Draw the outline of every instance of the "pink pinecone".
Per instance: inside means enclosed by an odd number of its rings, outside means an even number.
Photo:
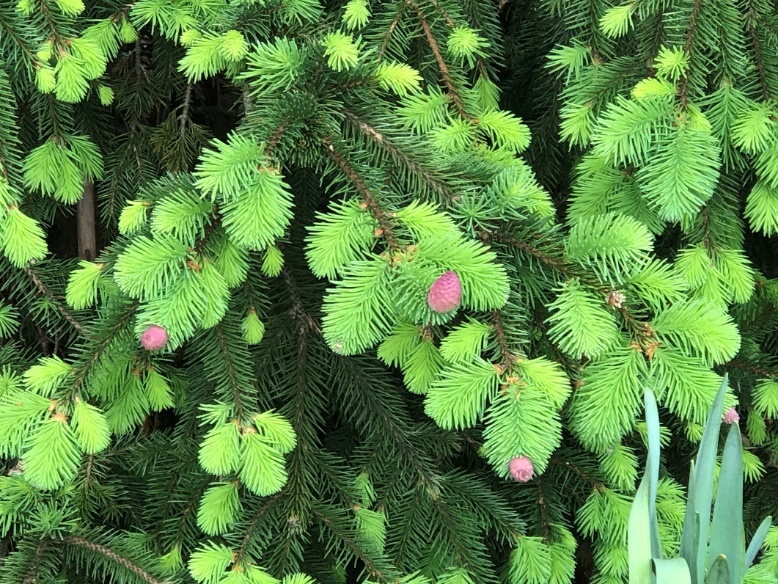
[[[461,300],[462,292],[460,279],[456,273],[452,271],[446,271],[431,286],[427,296],[428,304],[433,311],[439,313],[445,313],[453,310],[459,306]]]
[[[144,348],[149,351],[160,350],[165,346],[168,340],[168,335],[165,329],[156,325],[150,325],[143,333],[141,337],[141,343]]]
[[[532,477],[534,473],[534,468],[531,460],[525,456],[521,456],[512,459],[509,466],[511,475],[517,482],[521,482],[523,483],[529,481]]]
[[[726,410],[723,416],[723,422],[727,424],[734,424],[739,422],[739,415],[736,410],[732,406]]]

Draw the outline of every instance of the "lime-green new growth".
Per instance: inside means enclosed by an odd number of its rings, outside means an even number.
[[[743,467],[741,433],[737,423],[731,424],[723,451],[715,503],[713,497],[716,463],[721,420],[727,381],[726,376],[712,405],[705,427],[696,459],[691,464],[687,502],[680,547],[680,558],[662,558],[656,514],[656,497],[658,480],[660,445],[659,419],[655,397],[649,388],[645,393],[648,451],[646,470],[632,504],[628,526],[629,584],[741,584],[764,541],[771,524],[770,516],[763,521],[746,549],[742,516],[743,504]]]

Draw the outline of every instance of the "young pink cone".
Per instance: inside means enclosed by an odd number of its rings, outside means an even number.
[[[458,307],[460,303],[462,294],[461,283],[457,274],[452,271],[446,271],[431,286],[427,296],[428,304],[433,311],[439,313],[446,313],[451,311]]]
[[[723,422],[727,424],[734,424],[739,422],[739,415],[736,410],[732,406],[726,410],[723,416]]]
[[[534,468],[530,459],[525,456],[522,456],[511,459],[509,467],[511,476],[518,482],[522,482],[523,483],[529,481],[532,477],[534,473]]]
[[[168,340],[168,335],[165,329],[156,325],[150,325],[143,333],[141,337],[141,343],[144,348],[149,351],[160,350],[165,346]]]

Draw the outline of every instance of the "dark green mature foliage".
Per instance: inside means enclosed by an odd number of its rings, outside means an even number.
[[[675,542],[684,514],[682,482],[722,374],[729,372],[728,406],[737,406],[745,434],[746,525],[778,512],[778,392],[775,236],[778,231],[778,21],[771,3],[715,1],[636,2],[614,7],[588,2],[225,0],[26,0],[0,4],[0,457],[0,533],[5,539],[1,582],[331,583],[360,581],[458,584],[571,582],[576,575],[604,584],[626,581],[626,522],[644,452],[643,388],[650,384],[660,404],[666,464],[656,497],[663,542]],[[86,186],[95,183],[100,254],[78,260],[68,227]],[[426,292],[447,269],[457,273],[463,291],[458,309],[442,314],[430,309]],[[771,533],[763,562],[746,574],[749,582],[776,582],[778,534]],[[520,456],[531,460],[535,476],[526,485],[513,482],[509,463]],[[163,350],[144,350],[139,339],[153,325],[168,333]]]

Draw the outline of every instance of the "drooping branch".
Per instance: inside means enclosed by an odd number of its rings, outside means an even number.
[[[758,15],[752,2],[750,2],[748,10],[745,16],[745,20],[747,24],[749,35],[753,46],[757,69],[759,77],[762,95],[763,100],[769,100],[771,96],[767,76],[767,72],[764,60],[761,43],[756,25],[757,23]]]
[[[268,499],[255,515],[248,527],[244,536],[241,542],[241,546],[236,553],[235,558],[235,563],[240,564],[247,552],[252,536],[262,517],[276,505],[284,492],[283,490]]]
[[[102,356],[104,352],[114,340],[116,336],[130,321],[134,315],[135,311],[139,305],[139,301],[134,301],[108,331],[93,352],[89,359],[76,368],[76,376],[70,390],[70,399],[74,398],[88,375]]]
[[[377,56],[378,60],[381,61],[391,38],[396,28],[403,16],[406,9],[410,3],[406,2],[397,13],[383,37]]]
[[[83,548],[105,557],[127,569],[149,584],[169,584],[169,581],[163,581],[156,578],[141,567],[131,561],[110,548],[84,538],[70,535],[62,539],[64,544]]]
[[[501,243],[504,243],[516,248],[529,255],[536,258],[548,266],[566,276],[574,275],[572,269],[563,258],[555,257],[535,247],[530,244],[500,231],[488,234],[487,240],[492,239]]]
[[[40,294],[44,296],[55,305],[57,309],[66,321],[73,326],[74,329],[83,334],[84,330],[82,324],[75,319],[65,307],[61,301],[54,294],[40,279],[33,269],[29,267],[23,269],[37,289]]]
[[[417,4],[411,2],[411,5],[414,9],[421,25],[428,43],[437,63],[440,72],[448,91],[448,93],[461,117],[466,120],[470,119],[465,110],[463,102],[456,88],[447,65],[444,59],[436,38],[427,20],[420,9]]]
[[[44,539],[39,543],[34,552],[32,560],[23,580],[22,584],[37,584],[37,576],[38,570],[42,556],[49,544],[49,540]]]
[[[385,239],[391,251],[396,251],[400,247],[394,235],[392,226],[387,215],[380,206],[375,198],[356,170],[352,168],[343,156],[335,149],[330,140],[324,138],[323,142],[330,157],[340,168],[362,197],[365,206],[378,223],[382,235]]]
[[[355,557],[359,558],[363,562],[369,573],[381,583],[393,582],[394,580],[377,566],[367,551],[363,549],[359,543],[325,512],[320,505],[313,505],[312,510],[313,514],[330,530],[332,534],[342,541],[351,551]]]
[[[242,396],[244,386],[241,380],[231,353],[231,350],[225,337],[223,325],[220,323],[213,328],[220,354],[224,363],[225,372],[227,377],[226,382],[230,387],[232,391],[234,409],[234,413],[237,418],[241,420],[248,415]]]
[[[726,363],[725,366],[746,371],[767,377],[778,378],[778,369],[774,369],[750,364],[741,360],[735,359]]]
[[[447,184],[433,175],[431,170],[423,166],[377,130],[351,112],[344,110],[343,112],[347,119],[369,137],[389,154],[406,165],[413,173],[427,184],[431,190],[437,194],[447,203],[452,203],[457,195]]]
[[[699,16],[703,0],[695,0],[693,6],[684,46],[684,52],[687,56],[691,57]],[[682,108],[686,109],[688,105],[688,75],[684,75],[681,79],[679,86],[679,94]]]

